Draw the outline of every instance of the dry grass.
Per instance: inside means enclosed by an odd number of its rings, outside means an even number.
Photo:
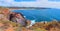
[[[5,19],[6,17],[3,17],[2,19],[0,19],[0,31],[60,31],[60,23],[55,21],[49,22],[45,24],[44,23],[39,22],[33,25],[32,27],[29,28],[28,30],[26,27],[21,27],[21,25],[14,22],[12,22],[6,19]],[[4,14],[5,12],[7,10],[8,11],[9,9],[7,8],[0,7],[0,14]],[[27,21],[28,22],[28,26],[30,24],[30,21],[29,20]],[[7,15],[4,15],[4,16],[7,16]],[[4,10],[6,10],[4,11]],[[2,13],[2,12],[4,12]],[[3,19],[3,18],[5,18]],[[3,10],[3,11],[2,10]],[[7,12],[8,13],[8,12]]]

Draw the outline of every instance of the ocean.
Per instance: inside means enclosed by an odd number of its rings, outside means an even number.
[[[31,10],[33,9],[26,10],[28,9],[24,10],[14,10],[11,12],[22,13],[23,14],[25,18],[32,21],[33,20],[35,20],[37,22],[45,21],[49,22],[53,20],[55,20],[60,21],[60,9],[54,9],[50,8],[48,9],[35,9]]]

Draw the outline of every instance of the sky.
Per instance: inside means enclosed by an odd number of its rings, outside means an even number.
[[[30,1],[26,0],[0,0],[0,6],[11,7],[41,7],[52,8],[56,8],[60,9],[60,1],[58,0],[59,1],[55,0],[56,1],[50,0],[28,0]]]
[[[26,1],[37,1],[35,0],[13,0],[17,2]]]
[[[60,0],[48,0],[51,1],[60,1]]]

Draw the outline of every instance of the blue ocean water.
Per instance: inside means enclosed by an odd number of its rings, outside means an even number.
[[[25,17],[27,19],[32,20],[36,20],[36,22],[46,21],[51,22],[49,21],[55,20],[60,21],[60,9],[53,9],[49,8],[51,9],[37,9],[31,10],[33,9],[27,10],[28,9],[24,10],[13,10],[13,12],[22,13]]]

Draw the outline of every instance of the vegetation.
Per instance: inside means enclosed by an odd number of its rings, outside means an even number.
[[[3,29],[5,31],[13,31],[14,29],[14,31],[19,29],[20,28],[20,24],[17,24],[13,22],[9,21],[1,21],[0,19],[0,29]]]
[[[8,14],[7,12],[6,15],[5,14],[6,11],[5,10],[9,11],[8,10],[10,9],[6,8],[0,7],[0,14],[3,14],[4,16],[0,17],[1,18],[0,21],[0,31],[60,31],[60,22],[52,21],[53,22],[43,23],[39,22],[35,24],[31,27],[28,29],[25,27],[21,27],[21,25],[17,23],[7,20],[6,18]],[[28,19],[28,22],[27,20],[29,26],[30,22]],[[5,13],[3,13],[3,12],[4,12]],[[3,18],[2,19],[2,17],[3,17]]]

